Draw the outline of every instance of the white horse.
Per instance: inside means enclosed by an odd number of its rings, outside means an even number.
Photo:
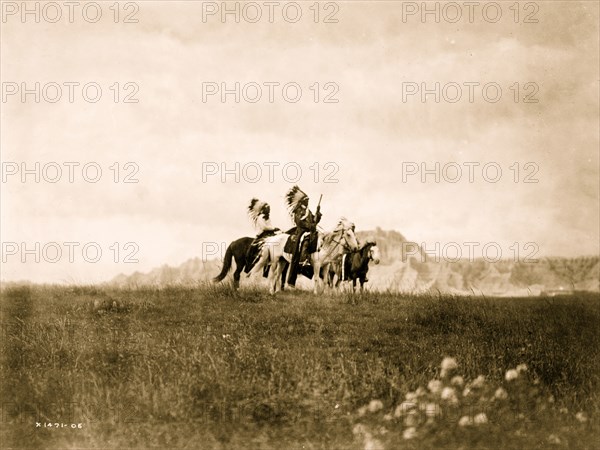
[[[345,218],[341,218],[338,224],[332,232],[319,236],[316,252],[310,255],[311,264],[314,270],[313,278],[314,284],[314,293],[318,294],[321,290],[321,285],[323,281],[320,277],[321,268],[326,275],[329,270],[329,266],[337,257],[345,252],[358,249],[358,244],[354,232],[354,225]],[[280,288],[281,275],[286,264],[291,262],[292,254],[284,252],[285,245],[290,235],[283,233],[265,239],[260,255],[260,259],[248,275],[250,276],[256,273],[261,273],[265,265],[270,264],[270,269],[268,281],[271,293],[275,294]]]

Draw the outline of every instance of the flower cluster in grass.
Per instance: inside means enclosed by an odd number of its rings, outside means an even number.
[[[352,430],[356,439],[361,440],[365,449],[383,449],[391,434],[404,440],[416,440],[438,435],[452,435],[457,438],[475,433],[489,433],[500,430],[513,431],[518,436],[523,429],[545,416],[554,402],[553,398],[544,397],[539,386],[539,382],[530,375],[526,364],[521,364],[506,371],[502,382],[493,384],[482,374],[468,382],[459,373],[457,361],[451,357],[446,357],[442,361],[438,378],[430,380],[426,387],[421,387],[405,394],[403,401],[387,410],[380,400],[374,400],[358,409],[356,423]],[[588,418],[583,411],[574,416],[581,424],[587,422]]]

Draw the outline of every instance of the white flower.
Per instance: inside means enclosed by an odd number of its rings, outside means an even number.
[[[485,378],[483,375],[479,375],[471,384],[471,387],[474,388],[482,388],[485,383]]]
[[[462,387],[464,383],[464,380],[462,376],[456,376],[452,378],[451,383],[453,385],[460,387]]]
[[[365,434],[366,431],[366,427],[362,424],[359,423],[359,424],[354,425],[353,429],[352,430],[353,434],[357,435],[361,435]]]
[[[393,417],[392,416],[391,414],[386,414],[385,416],[384,414],[383,420],[386,421],[391,421]]]
[[[415,428],[414,427],[410,427],[410,428],[405,429],[403,433],[403,438],[407,440],[413,439],[415,437],[417,433]]]
[[[428,384],[428,388],[432,393],[436,394],[440,392],[442,387],[442,384],[440,380],[431,380]]]
[[[367,408],[369,412],[374,413],[382,409],[383,409],[383,403],[379,400],[371,400]]]
[[[522,372],[526,372],[528,369],[527,365],[525,364],[519,364],[516,368],[517,372],[522,373]]]
[[[462,397],[466,397],[469,396],[472,392],[470,388],[468,387],[466,387],[463,391],[462,395],[464,396]]]
[[[462,416],[464,417],[461,417],[458,423],[459,426],[463,427],[472,425],[472,421],[471,417],[467,416]]]
[[[374,439],[373,440],[372,435],[369,434],[365,436],[364,443],[364,449],[367,450],[384,450],[384,447],[382,443],[378,439]]]
[[[408,401],[413,401],[417,399],[417,394],[414,392],[409,392],[405,395],[405,399]]]
[[[507,393],[506,390],[501,387],[496,390],[494,397],[500,400],[504,400],[509,397]]]
[[[441,398],[444,400],[450,400],[456,397],[455,391],[453,388],[449,387],[444,387],[441,394]]]
[[[415,394],[416,392],[417,397],[420,397],[426,394],[427,392],[424,388],[420,387],[416,390]]]
[[[367,410],[367,406],[363,406],[358,409],[358,415],[360,416],[364,416],[366,414]]]
[[[488,419],[485,413],[478,413],[474,418],[474,422],[476,425],[480,425],[488,423]]]
[[[452,372],[456,370],[458,366],[455,359],[450,357],[445,357],[442,362],[441,365],[441,372],[440,374],[441,378],[445,378],[452,374]]]
[[[587,415],[583,412],[578,412],[575,417],[576,417],[577,420],[582,423],[586,423],[588,420]]]
[[[458,404],[458,399],[456,393],[454,389],[450,387],[445,387],[442,392],[441,396],[442,400],[449,402],[449,403],[454,405]]]
[[[406,401],[399,404],[395,410],[394,415],[396,417],[401,417],[405,415],[411,410],[415,408],[416,408],[416,403]]]
[[[559,437],[554,434],[551,434],[548,438],[548,442],[552,444],[556,444],[557,445],[561,443],[561,441]]]
[[[451,357],[445,357],[442,362],[441,365],[441,369],[447,371],[453,370],[457,368],[458,367],[457,363],[455,359]]]
[[[508,381],[511,381],[517,378],[518,378],[519,374],[516,369],[511,369],[507,371],[505,375],[505,379]]]

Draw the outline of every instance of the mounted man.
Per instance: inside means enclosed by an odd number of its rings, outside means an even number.
[[[296,185],[291,188],[286,194],[286,202],[291,215],[296,227],[287,233],[292,234],[290,253],[291,252],[292,256],[287,283],[290,287],[295,287],[296,281],[300,266],[301,258],[303,254],[310,254],[316,252],[318,241],[317,225],[321,219],[320,205],[317,206],[315,215],[308,209],[309,197]],[[308,237],[303,239],[306,232]]]
[[[245,269],[245,273],[249,273],[257,258],[264,238],[275,235],[279,229],[274,227],[271,223],[270,216],[270,208],[269,204],[253,197],[248,207],[248,214],[255,228],[259,232],[251,244],[246,257],[247,264]]]

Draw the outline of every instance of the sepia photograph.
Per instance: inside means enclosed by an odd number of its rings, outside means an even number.
[[[392,450],[399,449],[598,449],[600,445],[600,2],[596,0],[403,1],[393,0],[202,1],[188,0],[0,1],[0,327],[0,449]]]

